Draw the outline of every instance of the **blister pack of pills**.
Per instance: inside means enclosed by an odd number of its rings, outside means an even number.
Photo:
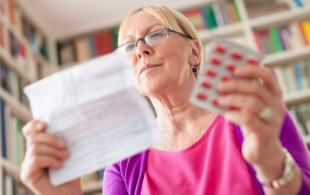
[[[246,47],[224,39],[220,38],[216,38],[211,44],[206,54],[206,59],[205,57],[204,63],[199,72],[196,83],[193,89],[190,97],[190,101],[192,104],[205,109],[219,113],[225,112],[225,109],[217,106],[217,98],[219,95],[216,89],[218,84],[222,81],[226,81],[234,77],[232,72],[237,66],[254,65],[259,65],[265,56],[253,50]]]

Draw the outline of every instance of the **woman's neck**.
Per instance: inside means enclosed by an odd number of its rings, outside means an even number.
[[[188,97],[180,96],[176,97],[182,97],[177,99],[173,98],[150,98],[153,104],[157,114],[156,122],[161,132],[163,143],[153,148],[165,151],[177,151],[188,147],[197,141],[203,134],[212,122],[216,116],[216,114],[207,111],[194,106],[189,102]]]

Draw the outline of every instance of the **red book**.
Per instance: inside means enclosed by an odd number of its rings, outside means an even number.
[[[113,52],[113,39],[112,35],[110,31],[107,31],[103,32],[97,33],[93,35],[94,43],[97,56],[100,56],[109,53]]]
[[[307,40],[305,32],[303,28],[302,22],[297,22],[297,25],[298,29],[300,32],[302,43],[305,45],[307,45]]]
[[[256,45],[260,52],[265,53],[261,43],[260,37],[260,33],[258,31],[254,31],[254,35],[253,33]]]

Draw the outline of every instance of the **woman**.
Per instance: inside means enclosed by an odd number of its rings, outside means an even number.
[[[270,70],[254,66],[247,66],[235,69],[234,73],[237,78],[217,85],[218,92],[222,94],[218,101],[219,106],[229,108],[224,117],[191,105],[188,99],[195,81],[196,74],[195,68],[199,68],[202,60],[201,53],[201,46],[196,32],[188,20],[179,13],[160,5],[149,5],[135,10],[127,16],[120,27],[119,38],[119,47],[115,52],[125,54],[131,62],[137,89],[143,95],[150,97],[157,114],[156,121],[161,132],[163,142],[146,151],[106,168],[103,184],[103,194],[264,194],[310,194],[310,158],[307,149],[286,110],[282,102],[282,95],[275,78]],[[28,149],[22,167],[21,178],[28,187],[39,194],[80,194],[79,180],[73,181],[58,187],[52,187],[47,177],[46,168],[50,167],[57,168],[62,166],[61,159],[68,158],[69,154],[65,149],[65,143],[54,136],[44,133],[46,125],[39,121],[31,121],[24,127],[23,132],[27,139]],[[247,78],[261,79],[263,84],[254,82]]]

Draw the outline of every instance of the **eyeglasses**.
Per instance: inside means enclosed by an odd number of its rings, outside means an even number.
[[[137,38],[136,40],[125,43],[118,47],[114,52],[115,53],[120,53],[126,55],[124,56],[129,56],[135,54],[138,43],[141,39],[146,45],[150,46],[154,46],[157,45],[163,41],[169,38],[169,33],[172,32],[176,33],[184,37],[191,39],[194,39],[190,36],[167,28],[166,29],[162,29],[151,32],[144,36],[145,37]]]

